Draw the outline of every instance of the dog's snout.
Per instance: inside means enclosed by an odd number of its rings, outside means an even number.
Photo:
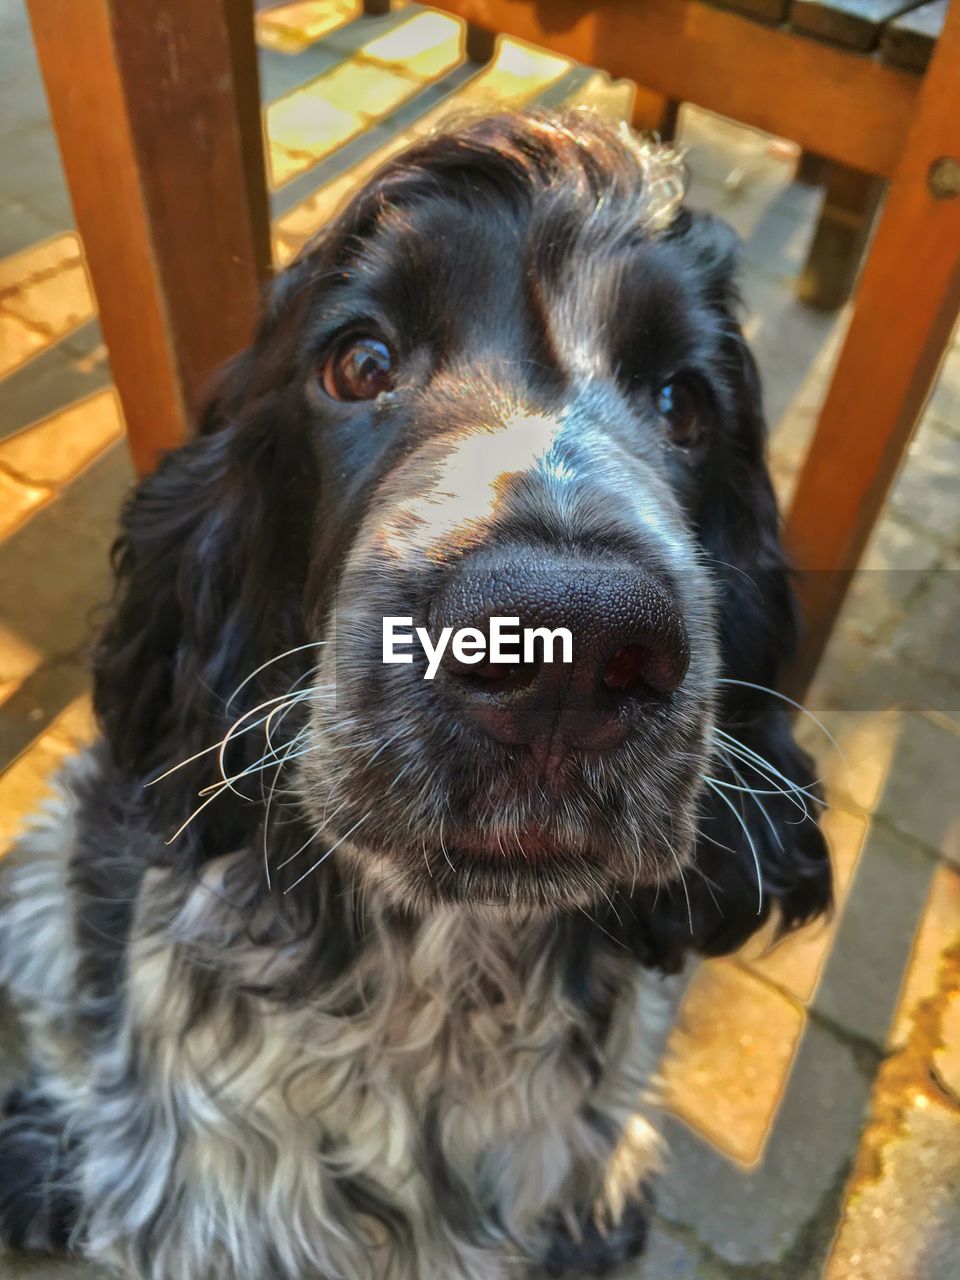
[[[517,619],[501,646],[504,656],[516,655],[516,661],[493,661],[488,647],[481,661],[465,661],[448,646],[440,677],[468,721],[502,744],[528,746],[538,763],[556,765],[573,749],[602,750],[620,744],[629,730],[631,714],[674,693],[683,681],[689,661],[689,643],[683,617],[670,589],[652,574],[628,565],[607,566],[531,556],[530,560],[462,569],[442,589],[430,614],[434,628],[474,629],[490,639],[492,619]]]

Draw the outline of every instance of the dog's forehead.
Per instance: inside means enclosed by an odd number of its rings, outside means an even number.
[[[543,277],[566,276],[571,265],[580,268],[605,262],[623,262],[642,253],[653,241],[626,198],[586,198],[581,191],[560,189],[523,201],[492,197],[468,199],[461,194],[442,193],[399,208],[386,208],[360,248],[354,265],[370,279],[402,276],[412,271],[430,273],[435,282],[485,279],[493,283],[517,280],[532,274]]]
[[[466,298],[489,303],[513,295],[520,286],[527,219],[508,205],[486,201],[471,205],[455,198],[442,196],[383,214],[374,232],[361,247],[357,267],[366,285],[390,303],[399,294],[409,300],[457,307]]]
[[[689,335],[698,298],[694,282],[672,246],[644,229],[628,199],[585,199],[582,193],[560,190],[526,204],[493,199],[466,200],[442,195],[385,214],[360,248],[352,271],[365,292],[411,330],[451,351],[517,350],[546,338],[553,361],[571,370],[595,364],[629,333],[637,333],[648,344],[681,348]]]

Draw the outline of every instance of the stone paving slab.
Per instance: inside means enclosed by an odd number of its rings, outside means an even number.
[[[836,319],[831,316],[806,310],[795,303],[790,285],[749,269],[743,272],[744,329],[763,374],[765,412],[772,429],[771,448],[775,455],[790,442],[790,427],[803,423],[800,444],[805,448],[814,425],[813,409],[809,408],[793,422],[788,417],[789,412],[802,403],[809,384],[820,379],[817,371],[835,354],[837,340]],[[795,461],[803,456],[799,450]]]
[[[62,486],[74,478],[98,455],[123,435],[124,423],[118,394],[111,386],[67,407],[0,442],[0,467],[21,481],[52,487]]]
[[[804,1030],[804,1013],[799,1005],[730,960],[704,963],[690,981],[663,1068],[666,1105],[729,1159],[746,1167],[759,1162]]]
[[[63,338],[93,318],[96,307],[79,237],[76,232],[61,232],[0,262],[0,309],[46,337],[49,344]]]
[[[310,47],[313,43],[331,35],[358,15],[360,6],[350,0],[334,0],[322,5],[303,5],[302,0],[298,3],[282,4],[258,13],[256,20],[258,40],[262,47],[278,49],[286,54],[297,54]]]
[[[46,346],[44,335],[33,329],[19,317],[0,310],[0,378],[28,361]]]
[[[63,225],[60,220],[45,216],[22,201],[11,198],[0,199],[0,258],[19,252],[59,231]]]
[[[620,1273],[620,1280],[704,1280],[699,1250],[667,1227],[659,1218],[652,1225],[645,1252],[641,1261]]]
[[[58,412],[62,408],[110,385],[111,379],[106,349],[103,345],[98,324],[94,320],[54,344],[36,345],[34,358],[4,377],[0,440]]]
[[[826,964],[833,952],[852,889],[861,883],[855,877],[869,833],[869,818],[865,814],[848,812],[836,805],[825,813],[821,823],[829,844],[834,877],[834,909],[831,916],[785,938],[778,939],[775,922],[745,945],[738,957],[738,962],[759,978],[805,1005],[811,1003]]]
[[[776,1266],[802,1245],[805,1231],[827,1204],[836,1206],[857,1140],[870,1092],[870,1082],[854,1049],[827,1029],[808,1020],[760,1162],[750,1167],[737,1166],[678,1120],[668,1121],[666,1130],[671,1156],[658,1191],[658,1210],[667,1222],[693,1234],[711,1254],[724,1263]],[[786,1270],[782,1280],[793,1280]]]
[[[24,749],[45,724],[88,684],[84,648],[91,635],[93,610],[110,595],[108,559],[120,503],[132,482],[132,467],[124,442],[108,448],[60,493],[0,545],[0,635],[13,637],[8,649],[0,643],[0,683],[5,655],[11,651],[14,663],[22,663],[25,650],[37,656],[25,683],[0,706],[0,758],[5,761]],[[51,490],[41,491],[48,500]]]
[[[960,1095],[956,1088],[960,1073],[960,920],[955,913],[960,899],[960,878],[951,869],[940,869],[930,897],[947,909],[928,911],[921,927],[898,1021],[909,1029],[901,1047],[881,1066],[876,1079],[870,1116],[847,1192],[840,1228],[824,1277],[829,1280],[956,1280],[960,1258]],[[922,963],[925,973],[915,982],[912,970]],[[944,916],[952,919],[944,930]]]
[[[957,500],[956,478],[960,468],[960,438],[941,428],[933,417],[929,415],[908,450],[907,463],[895,484],[890,499],[893,509],[929,530],[940,535],[955,548],[960,544],[960,504]],[[954,381],[960,382],[960,367],[951,356],[947,367],[957,367],[957,375],[942,376],[940,386],[934,396],[932,413],[943,403]],[[960,419],[960,396],[951,396],[953,407],[948,418],[956,424]]]
[[[27,204],[39,214],[56,222],[59,227],[72,225],[73,219],[72,206],[60,162],[56,138],[48,122],[24,125],[4,139],[4,155],[9,158],[9,166],[4,176],[4,193]],[[15,87],[11,89],[0,89],[0,105],[7,95],[17,92]],[[23,86],[24,82],[19,76],[17,80]]]
[[[884,1044],[895,1009],[901,978],[910,957],[911,932],[925,905],[935,865],[924,851],[896,836],[894,832],[874,827],[861,859],[836,939],[812,1005],[816,1011],[847,1034],[870,1042],[879,1051]]]
[[[955,678],[902,658],[895,660],[888,645],[865,637],[862,628],[846,610],[837,624],[826,661],[808,699],[808,705],[819,714],[830,711],[870,713],[899,708],[936,712],[953,721],[960,719],[960,692]]]
[[[926,412],[926,420],[943,427],[956,436],[960,431],[960,338],[955,334],[954,346],[947,353]],[[903,482],[907,482],[908,473],[904,472],[901,478]]]
[[[894,661],[904,658],[925,670],[935,671],[955,684],[958,692],[956,707],[960,712],[960,646],[956,643],[960,622],[960,551],[948,554],[927,577],[927,581],[911,600],[901,623],[892,637],[891,646]]]
[[[956,848],[960,830],[960,806],[958,802],[957,785],[960,778],[960,739],[955,731],[918,713],[905,713],[897,745],[895,767],[890,771],[878,804],[878,811],[902,836],[925,846],[931,853],[945,855],[948,848]],[[917,786],[921,778],[923,783],[922,801],[918,803]]]

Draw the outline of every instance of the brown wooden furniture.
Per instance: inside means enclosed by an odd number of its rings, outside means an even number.
[[[836,309],[850,297],[895,149],[909,120],[909,97],[916,92],[945,18],[947,0],[715,0],[709,5],[677,0],[639,0],[634,4],[586,3],[581,0],[535,0],[531,4],[477,0],[447,4],[439,0],[437,7],[471,17],[471,40],[478,49],[477,34],[497,21],[510,22],[500,30],[513,35],[529,29],[530,9],[550,48],[560,49],[564,35],[594,45],[593,63],[643,84],[634,124],[671,138],[677,109],[676,86],[686,87],[685,99],[800,142],[813,154],[808,138],[820,137],[819,155],[826,158],[816,179],[825,187],[824,209],[796,290],[803,301],[820,309]],[[877,64],[908,72],[896,79],[874,73]],[[809,120],[798,121],[796,108],[810,106]],[[877,101],[889,92],[894,94],[884,112]],[[823,41],[829,41],[842,56],[828,56]],[[707,8],[731,11],[709,16]],[[662,57],[668,39],[671,57]]]
[[[801,684],[812,676],[844,598],[851,572],[856,568],[935,379],[960,309],[960,0],[953,0],[948,19],[927,74],[856,295],[854,312],[788,515],[787,527],[792,554],[805,575],[802,589],[808,636],[798,677]]]
[[[731,0],[728,6],[776,24],[802,38],[811,36],[845,49],[876,55],[880,61],[918,74],[925,71],[946,15],[947,0]],[[830,311],[844,304],[851,296],[885,183],[864,164],[855,167],[828,160],[822,163],[815,181],[824,188],[824,203],[805,266],[797,281],[797,294],[805,304]]]
[[[256,53],[251,0],[28,0],[33,32],[75,212],[95,290],[101,324],[125,415],[130,446],[139,471],[149,470],[160,452],[185,438],[197,400],[210,373],[247,342],[262,282],[270,268],[270,232],[262,147]]]
[[[447,0],[437,5],[471,23],[468,49],[476,59],[490,56],[497,33],[512,35],[641,83],[646,111],[686,100],[798,142],[810,156],[824,156],[836,228],[859,235],[871,201],[863,183],[842,182],[832,164],[890,181],[889,195],[855,299],[854,314],[787,523],[788,540],[801,570],[808,631],[801,680],[813,671],[937,371],[960,304],[960,0],[935,0],[918,8],[905,0],[741,0],[732,8],[691,0]],[[184,437],[190,404],[207,372],[245,342],[268,243],[250,0],[28,0],[49,95],[136,462],[144,470],[162,448]],[[367,0],[380,13],[389,0]],[[935,46],[926,75],[917,74]]]

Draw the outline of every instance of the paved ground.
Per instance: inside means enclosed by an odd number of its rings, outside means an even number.
[[[830,794],[829,828],[841,892],[832,923],[769,953],[755,943],[744,955],[700,967],[691,981],[664,1066],[672,1156],[663,1181],[651,1249],[633,1280],[957,1280],[960,1268],[960,650],[956,644],[960,558],[960,348],[955,345],[836,635],[810,703],[836,736],[846,762],[807,724]],[[105,593],[105,559],[118,501],[130,481],[120,418],[20,0],[0,1],[0,769],[0,844],[41,794],[46,773],[89,730],[83,653],[91,610]],[[398,141],[455,107],[507,101],[589,99],[623,111],[627,92],[582,69],[507,43],[496,66],[478,75],[461,64],[456,24],[411,6],[383,21],[355,20],[349,0],[292,4],[260,14],[278,260],[286,260],[349,186]],[[692,203],[722,212],[745,237],[747,323],[766,382],[775,475],[787,495],[817,410],[843,319],[812,314],[793,302],[791,280],[808,243],[819,195],[794,183],[790,149],[702,114],[686,112],[682,139],[691,149]],[[0,1279],[71,1280],[87,1273],[62,1262],[0,1261]]]

